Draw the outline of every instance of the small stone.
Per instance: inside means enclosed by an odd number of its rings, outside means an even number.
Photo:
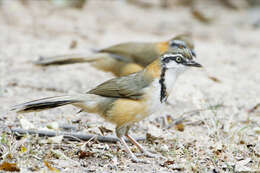
[[[63,139],[63,135],[58,136],[50,137],[48,139],[48,142],[53,143],[61,143]]]
[[[22,128],[28,130],[29,129],[33,129],[36,127],[34,125],[25,118],[21,118],[20,121],[20,125],[21,123]]]
[[[160,151],[167,152],[169,151],[169,147],[165,144],[162,144],[160,147]]]
[[[57,130],[59,129],[59,124],[57,122],[53,122],[51,123],[46,126],[48,129],[52,129]]]

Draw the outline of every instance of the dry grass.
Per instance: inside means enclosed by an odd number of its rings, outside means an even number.
[[[94,0],[88,2],[81,10],[66,8],[57,8],[44,1],[39,2],[31,1],[25,5],[17,1],[5,1],[0,8],[0,31],[1,35],[0,44],[0,136],[0,165],[4,162],[14,163],[23,172],[43,171],[66,172],[185,172],[235,172],[260,171],[260,111],[257,107],[251,113],[247,112],[260,102],[260,77],[259,58],[260,32],[259,28],[254,28],[249,18],[251,9],[231,10],[217,3],[208,4],[208,8],[201,8],[218,14],[209,24],[205,24],[192,17],[191,9],[184,6],[176,6],[166,9],[156,7],[144,8],[117,1],[102,3]],[[30,62],[40,55],[55,55],[59,54],[87,52],[92,48],[98,48],[121,42],[133,40],[138,41],[144,40],[149,41],[163,40],[183,32],[191,32],[194,38],[199,61],[205,66],[204,70],[190,70],[180,77],[169,100],[173,106],[167,106],[163,110],[134,126],[132,132],[135,136],[142,137],[147,136],[147,140],[141,143],[149,150],[165,157],[153,159],[140,157],[147,160],[152,164],[140,164],[132,163],[118,144],[100,143],[94,140],[86,142],[70,141],[65,139],[41,137],[34,135],[18,136],[10,133],[9,127],[22,127],[21,119],[25,119],[37,129],[51,128],[59,131],[63,129],[55,125],[73,125],[73,131],[89,134],[102,135],[99,127],[107,127],[103,135],[112,135],[113,126],[94,115],[89,115],[82,113],[77,114],[78,110],[70,106],[37,113],[32,113],[20,116],[6,110],[12,105],[37,98],[67,93],[84,92],[104,81],[111,78],[111,74],[101,72],[91,67],[87,64],[78,64],[56,67],[41,68],[33,66]],[[163,129],[156,118],[169,113],[177,120],[185,111],[208,108],[184,119],[181,125],[175,126],[169,129]],[[138,149],[131,145],[132,150],[138,155]]]

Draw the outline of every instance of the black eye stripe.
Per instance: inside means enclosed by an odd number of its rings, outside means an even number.
[[[177,63],[183,63],[184,60],[182,55],[180,54],[176,54],[178,55],[165,55],[163,59],[163,62],[168,63],[173,60]]]

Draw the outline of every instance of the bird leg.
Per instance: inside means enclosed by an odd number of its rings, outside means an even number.
[[[154,158],[156,157],[156,155],[149,152],[143,147],[133,138],[128,134],[124,135],[135,145],[136,145],[139,150],[147,157]]]
[[[123,137],[118,138],[120,139],[120,141],[123,145],[127,152],[130,156],[132,161],[137,163],[141,161],[132,153],[132,152],[128,146],[123,138]]]
[[[132,161],[136,163],[146,163],[148,162],[139,159],[134,155],[128,146],[123,137],[128,130],[129,129],[125,126],[120,126],[122,127],[117,127],[116,129],[116,133],[120,141],[123,145],[127,152],[130,156]]]

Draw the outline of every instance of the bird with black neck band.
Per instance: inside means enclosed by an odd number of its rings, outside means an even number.
[[[33,112],[62,106],[70,104],[81,109],[86,112],[95,113],[99,115],[116,126],[116,134],[120,141],[131,158],[132,161],[137,162],[146,162],[138,158],[134,155],[125,141],[124,136],[130,140],[133,144],[137,146],[144,155],[150,157],[154,157],[154,155],[149,152],[143,147],[133,138],[129,134],[130,127],[135,123],[144,119],[148,116],[154,113],[165,103],[173,88],[177,78],[181,74],[190,67],[201,67],[201,65],[194,60],[194,57],[190,49],[184,48],[177,48],[161,55],[144,69],[138,72],[125,76],[111,79],[99,85],[85,94],[60,96],[45,98],[24,103],[12,107],[12,109],[20,113]]]

